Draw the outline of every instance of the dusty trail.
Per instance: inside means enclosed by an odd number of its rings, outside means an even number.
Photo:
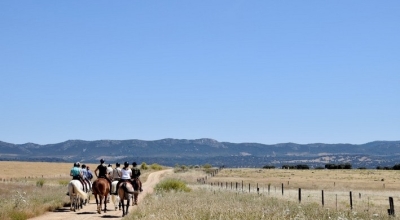
[[[122,218],[122,211],[118,210],[114,211],[114,205],[111,200],[107,205],[107,212],[100,214],[97,213],[97,208],[95,198],[91,194],[91,199],[89,203],[81,209],[75,212],[70,211],[69,207],[64,207],[62,208],[31,219],[30,220],[83,220],[95,220],[109,218]],[[160,181],[162,175],[173,172],[173,170],[171,169],[153,172],[148,176],[147,180],[143,185],[143,192],[140,193],[138,199],[138,205],[140,205],[144,197],[148,194],[153,193],[155,185]],[[129,211],[131,213],[136,206],[129,206]]]

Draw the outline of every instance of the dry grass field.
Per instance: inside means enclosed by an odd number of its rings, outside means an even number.
[[[384,170],[311,170],[254,169],[240,168],[235,169],[225,168],[213,176],[207,174],[201,169],[190,169],[185,172],[178,172],[169,177],[185,181],[193,191],[186,193],[180,192],[162,193],[158,192],[146,197],[134,212],[124,219],[394,219],[388,217],[387,212],[389,207],[388,196],[394,197],[395,211],[400,207],[400,176],[398,171]],[[69,201],[66,195],[66,184],[70,179],[69,172],[73,164],[67,163],[6,162],[0,162],[1,169],[0,180],[0,196],[4,199],[0,200],[0,219],[26,219],[60,207]],[[153,170],[143,170],[142,181],[145,182],[147,177]],[[197,179],[207,177],[206,184],[198,183]],[[324,207],[321,203],[321,194],[324,190]],[[349,192],[352,192],[352,207],[350,207]],[[93,170],[98,164],[88,164]],[[302,200],[299,201],[299,189],[301,189]],[[282,194],[282,185],[285,190]]]
[[[128,219],[298,219],[397,219],[386,214],[389,207],[388,196],[394,197],[395,210],[400,207],[399,192],[400,182],[396,171],[380,170],[286,170],[276,169],[272,170],[258,169],[227,169],[220,170],[215,176],[208,175],[205,185],[198,183],[197,178],[206,176],[204,172],[197,170],[175,173],[173,178],[184,180],[193,190],[189,193],[178,192],[172,193],[156,193],[145,200],[145,205],[138,208]],[[324,190],[324,206],[321,202],[322,190]],[[302,201],[299,201],[299,188],[301,188]],[[350,192],[352,192],[352,203],[350,206]],[[282,195],[282,184],[285,189]],[[259,188],[257,192],[257,183]]]
[[[0,161],[0,195],[2,199],[0,201],[0,220],[22,220],[43,214],[47,211],[54,210],[63,206],[69,202],[69,198],[66,194],[67,190],[67,185],[71,178],[69,174],[74,163],[56,163],[34,162]],[[151,170],[143,170],[141,178],[143,182],[146,180]],[[96,168],[98,164],[88,164],[92,171]]]

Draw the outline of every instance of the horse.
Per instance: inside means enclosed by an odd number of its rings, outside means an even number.
[[[140,181],[139,178],[134,178],[133,180],[132,178],[134,192],[133,195],[133,199],[132,206],[137,205],[138,203],[138,197],[140,185]]]
[[[113,202],[115,208],[115,212],[118,208],[119,205],[119,210],[121,210],[121,206],[120,199],[117,195],[116,197],[113,193],[116,191],[116,186],[118,182],[118,180],[114,180],[112,183],[111,192],[111,199]]]
[[[139,192],[135,191],[133,186],[130,181],[124,181],[119,184],[118,195],[118,196],[120,200],[120,204],[122,207],[123,214],[122,217],[123,217],[128,214],[128,209],[130,205],[130,200],[132,196],[131,194],[134,194]],[[127,201],[126,207],[124,204],[124,200],[128,200]]]
[[[78,210],[81,208],[84,201],[88,198],[87,193],[83,191],[83,186],[79,180],[71,180],[68,185],[68,191],[70,198],[70,210],[76,211],[77,208]]]
[[[97,211],[100,215],[101,213],[101,207],[104,200],[104,213],[106,213],[107,209],[107,197],[110,192],[110,186],[108,180],[104,178],[99,178],[95,180],[92,185],[92,191],[95,197],[97,206]]]

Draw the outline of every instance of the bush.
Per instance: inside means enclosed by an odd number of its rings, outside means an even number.
[[[148,168],[147,164],[144,162],[142,162],[141,166],[140,164],[140,169],[145,170],[149,169]]]
[[[36,182],[36,186],[40,187],[44,187],[43,186],[45,182],[45,180],[43,179],[38,180]]]
[[[207,164],[203,165],[204,170],[205,169],[209,169],[212,168],[212,165],[210,164]]]
[[[154,170],[162,170],[163,169],[162,166],[156,163],[155,163],[151,165],[150,164],[150,168]]]
[[[166,192],[175,191],[190,192],[191,190],[186,184],[184,181],[176,179],[167,179],[157,184],[155,188],[156,191],[162,191]]]

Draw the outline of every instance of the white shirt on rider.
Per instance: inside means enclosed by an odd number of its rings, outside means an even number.
[[[121,179],[131,179],[132,173],[131,169],[127,168],[129,169],[123,169],[121,170],[122,174]]]
[[[109,176],[110,176],[110,178],[113,173],[113,168],[111,167],[107,167],[107,171],[106,171]]]

